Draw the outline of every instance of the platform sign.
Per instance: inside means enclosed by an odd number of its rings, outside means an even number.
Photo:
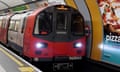
[[[103,31],[104,33],[103,36],[104,34],[103,45],[102,60],[105,61],[109,62],[113,64],[120,64],[120,0],[97,0],[97,1],[100,11],[103,23]]]

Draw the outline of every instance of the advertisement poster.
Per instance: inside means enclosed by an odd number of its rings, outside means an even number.
[[[103,37],[104,37],[103,41],[103,45],[102,58],[103,61],[107,61],[114,64],[120,64],[120,0],[97,0],[97,1],[101,15],[103,24]]]

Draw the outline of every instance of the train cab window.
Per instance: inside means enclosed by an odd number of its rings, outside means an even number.
[[[83,35],[84,33],[84,21],[82,16],[78,13],[74,14],[72,14],[72,15],[71,19],[72,18],[71,22],[72,20],[71,25],[71,31],[73,35]]]
[[[57,23],[56,27],[57,33],[66,33],[67,27],[67,15],[66,17],[65,13],[57,13],[57,17],[56,15],[57,19],[56,22]]]
[[[47,12],[42,12],[42,14],[41,12],[37,18],[36,24],[34,32],[34,34],[45,35],[49,34],[52,30],[52,14]]]

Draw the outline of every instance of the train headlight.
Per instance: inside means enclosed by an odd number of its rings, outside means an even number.
[[[41,48],[45,48],[49,45],[46,43],[37,43],[36,46],[36,48],[40,49]]]
[[[77,48],[81,48],[82,47],[82,43],[80,42],[76,43],[74,43],[74,47]]]

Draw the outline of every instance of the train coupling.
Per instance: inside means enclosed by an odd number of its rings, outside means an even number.
[[[53,71],[66,70],[72,70],[73,68],[73,63],[54,63],[53,66]]]

